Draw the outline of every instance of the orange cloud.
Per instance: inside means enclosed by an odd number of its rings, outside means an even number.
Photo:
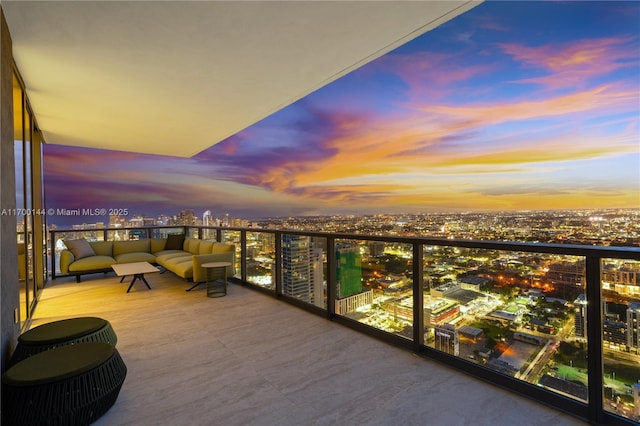
[[[510,55],[516,60],[532,67],[545,69],[551,73],[547,76],[525,79],[519,82],[532,82],[542,84],[549,88],[553,88],[582,86],[593,77],[602,76],[622,68],[638,67],[637,47],[632,46],[634,38],[606,38],[602,39],[588,39],[562,45],[548,45],[537,47],[529,47],[511,43],[502,43],[498,45],[504,52]]]

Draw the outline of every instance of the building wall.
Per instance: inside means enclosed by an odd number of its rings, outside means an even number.
[[[0,209],[15,209],[16,205],[15,190],[15,178],[13,128],[13,98],[12,83],[13,79],[12,44],[7,24],[1,8],[0,9]],[[19,331],[19,324],[14,321],[14,315],[19,305],[19,288],[17,264],[17,256],[16,217],[9,215],[0,215],[0,319],[1,341],[0,368],[3,373],[6,368],[8,358],[14,348]]]

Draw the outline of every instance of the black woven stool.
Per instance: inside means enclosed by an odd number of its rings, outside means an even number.
[[[117,342],[117,337],[111,325],[108,321],[101,318],[93,317],[81,317],[56,321],[41,325],[27,331],[18,337],[18,343],[10,362],[10,366],[28,357],[47,350],[66,345],[84,342],[100,342],[109,343],[115,346]]]
[[[52,425],[61,426],[88,425],[96,420],[109,410],[116,400],[126,375],[127,369],[116,348],[111,344],[99,342],[92,342],[63,346],[36,354],[13,365],[2,376],[2,425]]]

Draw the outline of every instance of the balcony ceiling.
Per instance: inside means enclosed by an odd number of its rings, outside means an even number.
[[[396,1],[206,2],[21,1],[3,0],[2,5],[12,36],[14,58],[24,80],[36,120],[48,143],[187,157],[204,150],[338,78],[477,5],[480,1]]]

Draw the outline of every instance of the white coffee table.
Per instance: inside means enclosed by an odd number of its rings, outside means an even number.
[[[161,271],[156,267],[147,262],[132,262],[134,263],[116,264],[111,265],[112,268],[117,276],[122,276],[121,282],[124,280],[125,276],[132,275],[134,276],[126,292],[129,293],[137,279],[144,282],[148,289],[151,289],[144,276],[145,273],[155,273]]]

